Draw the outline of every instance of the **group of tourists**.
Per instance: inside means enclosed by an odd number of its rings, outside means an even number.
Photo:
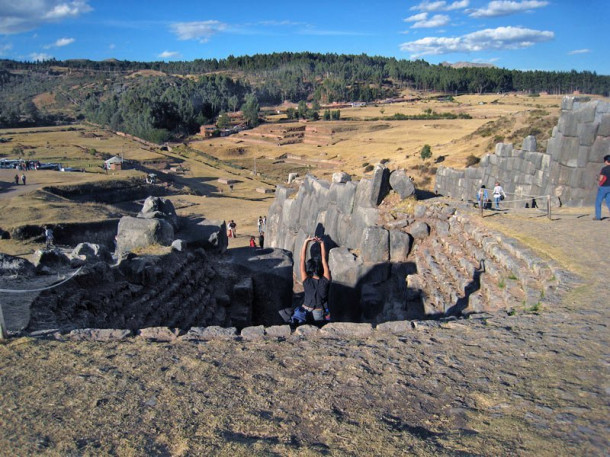
[[[22,174],[20,178],[19,174],[16,174],[14,178],[15,184],[15,185],[19,185],[20,179],[23,185],[26,185],[26,179],[27,179],[25,174]]]
[[[484,209],[492,209],[492,203],[489,197],[488,191],[483,184],[477,192],[476,199],[478,207]],[[500,202],[506,198],[506,194],[499,182],[496,182],[492,193],[494,204],[494,210],[500,210]]]

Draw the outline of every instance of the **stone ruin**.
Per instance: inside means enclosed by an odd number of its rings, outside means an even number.
[[[455,207],[438,200],[431,203],[417,203],[407,189],[415,190],[403,170],[390,171],[382,165],[376,165],[372,178],[353,183],[346,174],[335,174],[331,183],[307,176],[296,193],[291,188],[279,187],[267,219],[267,245],[293,252],[295,278],[301,282],[299,269],[300,249],[305,239],[313,235],[323,237],[329,248],[329,265],[332,275],[329,297],[332,317],[339,321],[378,323],[485,312],[535,305],[558,284],[556,272],[530,252],[522,249],[514,242],[491,232],[457,212]],[[391,190],[401,192],[399,199],[412,197],[412,211],[387,210],[382,203]],[[313,247],[308,256],[320,256]]]
[[[549,139],[546,152],[538,152],[535,138],[531,136],[525,138],[521,149],[515,149],[512,144],[498,143],[496,147],[495,153],[484,156],[478,166],[460,170],[442,167],[437,170],[435,189],[437,193],[460,200],[474,200],[476,192],[483,184],[489,189],[494,188],[495,181],[500,181],[505,191],[511,194],[508,200],[519,200],[512,205],[524,207],[527,200],[533,197],[550,196],[554,206],[566,205],[571,206],[592,205],[595,201],[597,178],[603,165],[603,157],[610,153],[610,103],[598,100],[590,101],[586,98],[572,97],[565,97],[562,102],[560,118]],[[536,201],[542,207],[541,200]]]

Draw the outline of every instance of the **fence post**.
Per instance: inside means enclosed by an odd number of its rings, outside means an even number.
[[[551,211],[551,196],[549,195],[547,195],[547,216],[549,220],[552,220]]]
[[[0,340],[3,340],[7,338],[6,328],[2,309],[2,305],[0,302]]]

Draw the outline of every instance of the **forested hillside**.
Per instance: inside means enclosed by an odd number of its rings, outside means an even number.
[[[397,96],[405,89],[450,93],[488,93],[518,91],[566,94],[576,91],[607,96],[610,92],[610,76],[603,76],[590,72],[565,72],[523,71],[477,67],[454,68],[442,65],[431,65],[422,60],[413,61],[374,56],[301,53],[274,53],[219,59],[200,59],[189,62],[150,62],[69,60],[28,63],[4,60],[0,62],[0,127],[52,124],[79,118],[106,125],[158,142],[195,133],[201,124],[212,122],[223,112],[239,110],[247,101],[251,111],[259,106],[307,100],[321,104],[333,102],[370,101]]]

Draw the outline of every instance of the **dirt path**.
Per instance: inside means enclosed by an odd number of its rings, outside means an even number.
[[[508,214],[485,217],[484,223],[517,236],[541,253],[580,273],[583,280],[558,302],[551,301],[537,314],[500,314],[462,321],[423,323],[403,336],[381,336],[358,340],[217,341],[206,343],[151,344],[135,339],[121,343],[75,343],[19,339],[0,346],[0,449],[8,455],[458,455],[524,455],[541,456],[608,455],[610,433],[607,273],[610,269],[610,220],[592,222],[588,211],[558,213],[556,221]]]

